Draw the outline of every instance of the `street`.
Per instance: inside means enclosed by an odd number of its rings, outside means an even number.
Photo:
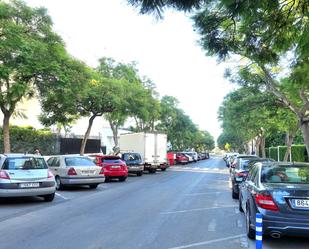
[[[44,203],[40,198],[20,198],[0,201],[1,249],[86,249],[114,249],[123,248],[168,249],[201,248],[217,249],[224,248],[232,249],[247,248],[255,248],[255,242],[248,240],[245,234],[244,215],[238,211],[238,201],[232,199],[229,184],[228,170],[222,158],[213,158],[182,166],[172,166],[165,172],[159,171],[155,174],[145,174],[141,177],[131,176],[123,183],[117,181],[101,184],[96,190],[91,190],[87,187],[67,189],[63,191],[58,191],[55,200],[51,203]],[[277,240],[266,238],[263,243],[263,248],[298,249],[309,248],[309,239],[301,238],[285,238]]]

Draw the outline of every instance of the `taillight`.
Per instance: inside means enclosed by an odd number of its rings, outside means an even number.
[[[279,211],[279,209],[276,204],[275,204],[271,195],[267,195],[257,194],[256,193],[255,198],[257,205],[264,209],[270,210],[273,211]]]
[[[71,168],[69,169],[67,174],[70,175],[77,175],[77,174],[74,168]]]
[[[104,174],[104,168],[102,166],[99,174],[101,175]]]
[[[53,173],[49,170],[48,171],[48,178],[53,178],[54,177]]]
[[[0,170],[0,178],[3,179],[10,179],[10,178],[6,171]]]
[[[238,177],[243,177],[247,175],[247,173],[243,172],[239,172],[235,173],[235,176]]]

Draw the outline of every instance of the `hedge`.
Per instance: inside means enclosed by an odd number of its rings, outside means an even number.
[[[292,145],[291,150],[292,157],[292,161],[297,162],[306,162],[308,161],[308,157],[305,145]],[[278,161],[278,147],[279,149],[279,160],[282,161],[283,161],[287,148],[287,146],[279,146],[277,147],[272,147],[268,148],[269,153],[268,157],[269,157],[277,161]]]
[[[58,139],[56,135],[54,135],[51,131],[44,129],[36,129],[29,126],[25,127],[11,126],[10,129],[10,135],[11,153],[34,153],[35,148],[39,148],[42,154],[42,155],[57,154],[58,149],[57,146]],[[0,152],[3,153],[3,136],[2,127],[0,127]]]

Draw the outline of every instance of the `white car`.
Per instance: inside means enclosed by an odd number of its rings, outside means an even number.
[[[49,170],[44,158],[42,156],[27,154],[5,154],[0,156],[0,197],[15,197],[38,196],[43,197],[45,201],[49,202],[53,201],[55,194],[56,188],[55,179],[53,174]]]
[[[64,186],[75,185],[89,185],[90,189],[95,189],[97,186],[105,181],[104,168],[96,165],[90,158],[86,156],[72,155],[61,155],[59,156],[52,156],[47,160],[48,166],[55,176],[57,190],[61,190]]]
[[[198,153],[196,152],[182,152],[184,153],[192,158],[193,161],[196,162],[198,161]]]

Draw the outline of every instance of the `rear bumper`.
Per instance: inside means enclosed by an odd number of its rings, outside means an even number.
[[[263,215],[263,232],[264,234],[268,234],[275,231],[279,232],[283,235],[297,235],[308,236],[309,234],[309,221],[308,217],[304,217],[306,216],[295,218],[279,217],[268,215]]]
[[[56,189],[55,190],[55,186],[51,186],[53,187],[37,188],[27,188],[23,189],[19,188],[17,189],[0,189],[0,197],[20,197],[35,196],[46,195],[55,193]]]
[[[142,172],[144,170],[144,166],[143,165],[141,166],[128,166],[128,173],[135,173]]]
[[[95,184],[99,184],[104,182],[105,181],[105,177],[101,176],[103,177],[84,178],[61,178],[61,183],[64,185],[82,185]]]
[[[110,171],[104,170],[104,173],[105,177],[111,177],[109,178],[113,177],[117,177],[128,176],[128,171]]]

